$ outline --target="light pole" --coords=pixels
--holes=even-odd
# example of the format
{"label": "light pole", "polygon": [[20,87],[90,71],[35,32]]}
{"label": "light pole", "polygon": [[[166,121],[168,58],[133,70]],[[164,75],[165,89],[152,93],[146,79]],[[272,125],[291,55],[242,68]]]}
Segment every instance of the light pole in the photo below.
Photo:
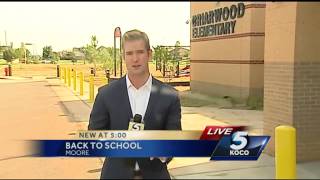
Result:
{"label": "light pole", "polygon": [[[116,27],[114,31],[114,75],[116,78],[116,38],[119,37],[120,39],[120,54],[121,52],[121,31],[120,27]],[[120,56],[120,77],[122,77],[122,66],[121,53]]]}
{"label": "light pole", "polygon": [[21,45],[24,51],[24,55],[25,65],[27,63],[27,59],[26,52],[27,49],[26,48],[27,45],[32,45],[32,43],[23,43],[22,41]]}

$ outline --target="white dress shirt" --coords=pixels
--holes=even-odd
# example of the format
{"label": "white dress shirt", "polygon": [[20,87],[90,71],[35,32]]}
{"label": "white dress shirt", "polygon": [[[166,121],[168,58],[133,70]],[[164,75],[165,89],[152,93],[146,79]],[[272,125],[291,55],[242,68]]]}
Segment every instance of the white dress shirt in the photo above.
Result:
{"label": "white dress shirt", "polygon": [[[152,79],[151,74],[150,74],[148,79],[145,84],[138,89],[135,88],[128,77],[128,73],[126,76],[126,80],[128,95],[132,112],[132,116],[133,118],[135,114],[140,114],[142,117],[142,122],[143,122],[148,104],[151,92],[152,84]],[[136,163],[135,170],[139,170],[139,167],[137,161]]]}

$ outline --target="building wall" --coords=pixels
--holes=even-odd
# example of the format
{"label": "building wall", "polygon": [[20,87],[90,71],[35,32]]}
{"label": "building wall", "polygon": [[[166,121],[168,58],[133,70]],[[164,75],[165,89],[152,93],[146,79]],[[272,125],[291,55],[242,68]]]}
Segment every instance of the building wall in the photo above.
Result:
{"label": "building wall", "polygon": [[[320,38],[319,34],[320,26],[318,22],[320,18],[320,3],[288,2],[267,2],[266,4],[245,2],[245,16],[236,20],[235,34],[230,34],[207,37],[193,38],[192,25],[191,29],[191,90],[197,92],[213,95],[224,96],[230,96],[244,100],[252,96],[264,97],[264,111],[263,134],[270,135],[271,139],[265,152],[275,155],[274,130],[278,125],[289,125],[295,127],[297,131],[297,161],[320,160],[320,142],[318,138],[320,134],[320,58],[319,48],[320,44]],[[229,6],[239,2],[191,2],[191,16],[221,7]]]}
{"label": "building wall", "polygon": [[320,121],[319,122],[320,112],[320,55],[319,51],[320,43],[320,36],[318,35],[320,28],[320,24],[316,22],[320,17],[320,13],[318,10],[320,7],[320,3],[289,2],[273,3],[269,2],[266,9],[265,64],[265,73],[264,116],[264,133],[272,136],[271,140],[267,147],[266,152],[274,155],[275,144],[274,143],[274,128],[280,125],[290,125],[296,128],[297,136],[297,161],[320,160],[320,142],[318,139],[319,135]]}
{"label": "building wall", "polygon": [[[245,2],[245,12],[243,17],[236,19],[235,32],[232,34],[219,35],[196,38],[192,38],[192,20],[191,24],[191,91],[212,95],[223,96],[230,96],[242,100],[246,100],[250,96],[263,96],[263,78],[264,48],[264,27],[265,5],[261,3]],[[237,5],[239,2],[191,2],[191,16],[204,12],[233,5]],[[228,22],[233,21],[228,19]]]}

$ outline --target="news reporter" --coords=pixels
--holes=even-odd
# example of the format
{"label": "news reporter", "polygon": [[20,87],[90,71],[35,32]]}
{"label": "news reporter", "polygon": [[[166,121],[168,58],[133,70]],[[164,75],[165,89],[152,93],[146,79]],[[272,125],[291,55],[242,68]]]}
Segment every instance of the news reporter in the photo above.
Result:
{"label": "news reporter", "polygon": [[[150,48],[149,38],[145,33],[138,30],[132,30],[125,33],[123,36],[121,45],[123,50],[122,55],[126,64],[127,74],[118,80],[111,83],[107,86],[102,86],[99,90],[91,112],[88,128],[90,130],[127,130],[130,120],[136,113],[141,115],[145,130],[181,130],[181,107],[178,92],[172,87],[163,83],[150,75],[148,63],[152,57],[152,51]],[[104,179],[121,178],[129,179],[134,178],[135,173],[141,173],[142,177],[147,179],[154,178],[159,179],[170,178],[167,166],[171,159],[157,158],[106,158],[102,170],[100,178]]]}

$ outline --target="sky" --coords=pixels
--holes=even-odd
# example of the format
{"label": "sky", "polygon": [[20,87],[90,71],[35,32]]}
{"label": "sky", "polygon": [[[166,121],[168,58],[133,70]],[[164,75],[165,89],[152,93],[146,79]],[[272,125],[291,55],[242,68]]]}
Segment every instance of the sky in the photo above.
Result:
{"label": "sky", "polygon": [[151,46],[162,45],[174,45],[176,41],[180,41],[181,45],[190,45],[190,24],[186,23],[190,18],[190,2],[0,2],[0,45],[5,45],[5,31],[7,35],[7,44],[13,41],[14,48],[20,47],[21,42],[32,43],[28,48],[33,54],[41,54],[43,46],[51,45],[54,51],[70,50],[74,47],[80,47],[90,43],[90,37],[96,34],[98,41],[98,45],[109,46],[113,46],[113,37],[114,29],[119,26],[121,29],[122,34],[127,31],[133,29],[138,29],[148,33]]}

